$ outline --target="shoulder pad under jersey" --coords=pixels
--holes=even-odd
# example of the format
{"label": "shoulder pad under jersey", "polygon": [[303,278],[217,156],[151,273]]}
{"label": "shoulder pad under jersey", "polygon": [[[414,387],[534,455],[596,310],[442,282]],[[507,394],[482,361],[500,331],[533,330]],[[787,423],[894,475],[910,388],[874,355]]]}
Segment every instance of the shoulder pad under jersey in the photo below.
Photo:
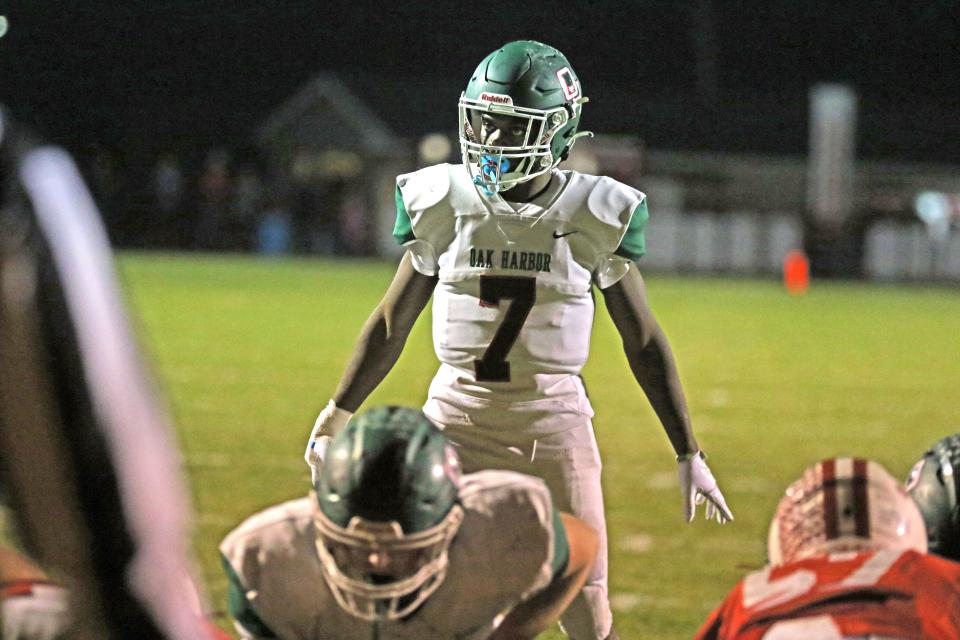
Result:
{"label": "shoulder pad under jersey", "polygon": [[[645,194],[610,177],[589,175],[570,172],[571,183],[568,188],[579,202],[579,219],[573,224],[585,232],[591,246],[593,278],[602,290],[615,283],[625,275],[632,260],[644,253],[643,231],[646,221]],[[621,245],[625,248],[629,247],[632,251],[623,251]]]}
{"label": "shoulder pad under jersey", "polygon": [[502,581],[517,581],[510,586],[525,596],[546,586],[552,578],[551,562],[555,553],[554,508],[550,492],[542,480],[528,475],[503,470],[486,470],[463,475],[458,497],[466,512],[461,542],[473,550],[472,561],[478,565],[491,567],[507,562],[511,568],[498,577]]}
{"label": "shoulder pad under jersey", "polygon": [[643,193],[627,185],[608,177],[602,176],[596,178],[587,198],[587,206],[593,217],[609,226],[615,235],[615,243],[609,251],[615,250],[628,227],[633,213],[637,207],[646,197]]}
{"label": "shoulder pad under jersey", "polygon": [[297,530],[310,520],[311,514],[310,498],[301,498],[270,507],[249,517],[227,535],[220,544],[220,552],[236,567],[243,568],[243,558],[252,548],[256,550],[265,547],[291,546]]}
{"label": "shoulder pad under jersey", "polygon": [[450,199],[451,165],[445,163],[428,167],[415,172],[398,176],[397,183],[404,214],[408,219],[413,238],[405,243],[413,261],[414,269],[426,275],[436,275],[438,268],[438,258],[453,240],[455,232],[455,219]]}
{"label": "shoulder pad under jersey", "polygon": [[400,189],[407,212],[414,221],[417,214],[425,211],[437,205],[446,198],[450,190],[449,165],[445,163],[427,167],[411,173],[403,174],[397,177],[397,185]]}
{"label": "shoulder pad under jersey", "polygon": [[469,213],[484,212],[485,208],[476,187],[472,181],[468,171],[461,163],[456,165],[448,165],[450,184],[449,201],[454,211],[458,213]]}

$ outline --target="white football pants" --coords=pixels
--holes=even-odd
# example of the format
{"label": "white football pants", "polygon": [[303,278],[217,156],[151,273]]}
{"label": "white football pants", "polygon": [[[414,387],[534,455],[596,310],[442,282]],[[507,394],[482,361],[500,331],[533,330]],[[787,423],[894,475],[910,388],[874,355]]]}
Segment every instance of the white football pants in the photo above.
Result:
{"label": "white football pants", "polygon": [[431,384],[424,412],[458,448],[465,474],[485,469],[503,469],[537,476],[543,479],[551,491],[556,507],[573,514],[591,525],[600,534],[598,558],[586,585],[561,618],[562,629],[574,640],[604,640],[610,632],[612,622],[607,583],[607,543],[601,483],[601,462],[591,421],[593,412],[579,376],[543,376],[540,398],[511,402],[499,396],[488,398],[464,393],[453,368],[443,365]]}

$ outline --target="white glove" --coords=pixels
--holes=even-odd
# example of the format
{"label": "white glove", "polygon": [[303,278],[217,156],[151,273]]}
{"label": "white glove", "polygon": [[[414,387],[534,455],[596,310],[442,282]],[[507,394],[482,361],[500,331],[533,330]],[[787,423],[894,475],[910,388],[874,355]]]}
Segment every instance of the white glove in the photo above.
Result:
{"label": "white glove", "polygon": [[326,449],[333,435],[337,434],[345,428],[353,413],[337,407],[334,401],[330,400],[321,412],[316,420],[305,451],[304,458],[311,470],[311,482],[315,485],[319,476]]}
{"label": "white glove", "polygon": [[66,589],[52,584],[23,581],[8,586],[0,590],[0,620],[2,620],[2,640],[55,640],[65,633],[71,622]]}
{"label": "white glove", "polygon": [[679,481],[683,499],[684,514],[687,522],[692,522],[695,516],[697,506],[706,502],[705,515],[707,521],[715,517],[720,524],[734,520],[732,513],[727,506],[723,496],[719,489],[716,481],[707,464],[702,451],[696,453],[678,457],[678,467]]}

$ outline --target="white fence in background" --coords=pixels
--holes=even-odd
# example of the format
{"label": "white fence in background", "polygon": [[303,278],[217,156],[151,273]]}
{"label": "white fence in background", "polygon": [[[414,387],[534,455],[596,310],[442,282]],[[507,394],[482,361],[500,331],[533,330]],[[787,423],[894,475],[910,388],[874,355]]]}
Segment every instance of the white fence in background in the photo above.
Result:
{"label": "white fence in background", "polygon": [[791,250],[802,248],[802,227],[797,217],[790,214],[719,213],[709,212],[683,212],[660,210],[651,214],[647,229],[647,254],[641,261],[642,266],[665,271],[745,274],[779,273],[784,256]]}
{"label": "white fence in background", "polygon": [[872,226],[866,235],[864,251],[864,273],[867,278],[881,280],[960,280],[960,234],[954,232],[942,242],[934,241],[920,222],[913,223],[881,222]]}
{"label": "white fence in background", "polygon": [[[799,216],[793,213],[709,212],[690,212],[661,208],[652,210],[646,233],[648,254],[641,259],[641,268],[682,273],[704,273],[746,275],[780,275],[785,254],[803,247],[803,231]],[[863,274],[867,279],[882,281],[960,281],[960,234],[955,230],[945,243],[937,244],[930,239],[925,227],[919,222],[878,222],[866,232],[863,260]],[[391,208],[384,207],[378,228],[383,230],[380,246],[382,254],[396,258],[403,253],[390,234],[395,214]]]}

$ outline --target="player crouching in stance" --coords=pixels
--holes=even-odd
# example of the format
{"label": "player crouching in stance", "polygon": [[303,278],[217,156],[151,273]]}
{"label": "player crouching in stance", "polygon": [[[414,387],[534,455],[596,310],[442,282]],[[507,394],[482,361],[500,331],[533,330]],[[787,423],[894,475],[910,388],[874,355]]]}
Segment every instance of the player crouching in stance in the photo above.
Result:
{"label": "player crouching in stance", "polygon": [[801,478],[788,487],[771,524],[768,547],[770,565],[742,580],[708,619],[695,637],[699,640],[811,640],[843,640],[849,638],[924,639],[956,639],[960,625],[960,565],[926,553],[926,533],[920,513],[896,480],[879,463],[853,458],[827,459],[806,470]]}
{"label": "player crouching in stance", "polygon": [[439,430],[419,410],[381,406],[356,417],[339,434],[320,443],[325,450],[311,496],[277,505],[249,518],[227,536],[220,547],[230,584],[229,607],[242,637],[326,640],[377,639],[531,639],[553,624],[581,588],[595,560],[598,545],[596,532],[581,520],[556,510],[549,491],[539,478],[510,472],[488,470],[462,476],[458,454]]}

